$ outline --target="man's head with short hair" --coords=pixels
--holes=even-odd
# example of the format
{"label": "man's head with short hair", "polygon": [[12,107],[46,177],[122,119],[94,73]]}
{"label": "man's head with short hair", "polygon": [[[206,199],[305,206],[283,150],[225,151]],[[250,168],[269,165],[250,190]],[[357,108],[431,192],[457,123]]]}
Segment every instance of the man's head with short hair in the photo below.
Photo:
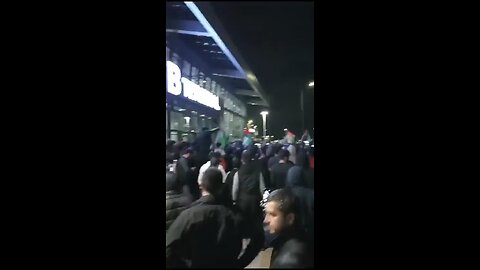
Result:
{"label": "man's head with short hair", "polygon": [[268,196],[265,208],[265,216],[264,223],[268,225],[269,230],[271,234],[279,234],[289,229],[293,228],[297,225],[298,221],[298,203],[293,193],[288,189],[277,189]]}
{"label": "man's head with short hair", "polygon": [[235,156],[232,159],[232,164],[233,168],[240,168],[241,164],[241,163],[240,159]]}
{"label": "man's head with short hair", "polygon": [[211,167],[210,166],[205,172],[202,177],[200,187],[201,185],[202,190],[207,192],[210,194],[215,195],[213,196],[218,195],[221,190],[223,183],[223,177],[221,172],[217,168]]}
{"label": "man's head with short hair", "polygon": [[244,164],[250,163],[252,159],[252,152],[248,150],[244,150],[241,155],[241,162]]}
{"label": "man's head with short hair", "polygon": [[281,149],[278,154],[278,158],[281,160],[285,160],[284,161],[288,160],[289,156],[290,156],[290,152],[289,151],[285,149]]}
{"label": "man's head with short hair", "polygon": [[217,152],[213,152],[210,159],[210,166],[212,167],[216,167],[220,165],[221,154]]}

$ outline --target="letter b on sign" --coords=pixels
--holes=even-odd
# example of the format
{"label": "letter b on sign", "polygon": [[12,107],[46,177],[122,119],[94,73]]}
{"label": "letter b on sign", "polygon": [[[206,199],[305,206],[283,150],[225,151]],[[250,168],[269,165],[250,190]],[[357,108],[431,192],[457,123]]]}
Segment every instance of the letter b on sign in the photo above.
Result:
{"label": "letter b on sign", "polygon": [[181,72],[179,67],[174,63],[170,61],[167,61],[167,67],[166,65],[167,71],[167,91],[172,94],[175,95],[180,95],[181,93],[182,88],[180,78],[181,80]]}

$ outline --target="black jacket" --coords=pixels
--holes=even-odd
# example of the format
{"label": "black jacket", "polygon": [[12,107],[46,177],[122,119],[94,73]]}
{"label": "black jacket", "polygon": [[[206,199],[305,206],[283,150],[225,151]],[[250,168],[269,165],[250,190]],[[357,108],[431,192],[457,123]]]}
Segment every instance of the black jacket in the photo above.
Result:
{"label": "black jacket", "polygon": [[166,230],[168,230],[170,226],[173,222],[179,215],[180,213],[186,209],[187,209],[191,202],[189,198],[184,194],[180,192],[171,191],[167,191],[166,194]]}
{"label": "black jacket", "polygon": [[260,175],[262,174],[261,169],[259,165],[259,161],[257,160],[249,163],[243,164],[237,172],[239,181],[239,186],[237,202],[237,205],[247,219],[256,219],[254,220],[262,219],[262,210],[260,204],[262,197],[260,190]]}
{"label": "black jacket", "polygon": [[239,219],[232,210],[218,203],[214,197],[210,195],[202,197],[193,203],[190,208],[183,211],[172,224],[167,232],[166,239],[166,264],[167,268],[173,268],[178,267],[183,268],[187,267],[196,268],[228,268],[237,267],[238,262],[237,258],[242,248],[242,237],[240,228],[241,224]]}
{"label": "black jacket", "polygon": [[191,165],[191,160],[181,157],[178,161],[177,163],[176,172],[179,178],[179,179],[182,183],[182,185],[186,185],[188,187],[190,194],[194,200],[198,199],[200,196],[200,191],[195,176],[195,172],[191,169],[192,163]]}
{"label": "black jacket", "polygon": [[279,163],[279,158],[277,156],[273,156],[269,158],[268,161],[268,169],[271,170],[271,168],[275,165]]}
{"label": "black jacket", "polygon": [[232,195],[233,177],[238,170],[238,168],[233,168],[228,174],[222,190],[223,197],[228,205],[232,205],[233,203]]}
{"label": "black jacket", "polygon": [[311,188],[307,188],[305,171],[302,167],[298,166],[293,166],[288,172],[287,177],[287,181],[286,186],[291,189],[297,198],[299,202],[299,207],[300,215],[299,220],[301,220],[303,227],[307,234],[309,240],[314,240],[314,192]]}
{"label": "black jacket", "polygon": [[277,237],[272,243],[273,248],[272,253],[271,259],[270,268],[313,268],[313,248],[306,243],[306,238],[303,234],[292,232],[287,232]]}
{"label": "black jacket", "polygon": [[272,166],[271,170],[270,177],[272,188],[273,189],[280,189],[285,187],[286,183],[287,173],[290,168],[294,166],[293,165],[287,162],[288,163],[279,163],[275,165]]}

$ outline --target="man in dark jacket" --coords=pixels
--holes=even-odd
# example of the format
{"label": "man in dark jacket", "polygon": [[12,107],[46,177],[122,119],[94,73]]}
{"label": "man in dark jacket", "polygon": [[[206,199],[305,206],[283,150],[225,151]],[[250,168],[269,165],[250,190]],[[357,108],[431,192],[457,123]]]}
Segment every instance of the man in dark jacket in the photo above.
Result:
{"label": "man in dark jacket", "polygon": [[286,186],[291,189],[295,196],[299,204],[299,209],[300,219],[303,226],[307,234],[309,240],[314,240],[314,191],[307,186],[304,170],[301,166],[294,166],[288,171],[287,176],[287,181]]}
{"label": "man in dark jacket", "polygon": [[284,188],[286,183],[286,179],[288,170],[293,166],[292,164],[288,162],[289,158],[289,154],[288,150],[282,149],[281,149],[278,154],[279,160],[280,158],[279,163],[271,167],[270,180],[272,187],[272,189],[277,189]]}
{"label": "man in dark jacket", "polygon": [[182,184],[179,180],[177,176],[172,172],[167,172],[166,175],[166,230],[168,230],[170,226],[173,222],[183,210],[187,209],[191,202],[189,197],[182,193]]}
{"label": "man in dark jacket", "polygon": [[226,180],[223,186],[223,195],[228,205],[233,205],[233,199],[232,195],[233,181],[235,173],[238,171],[241,165],[240,159],[236,158],[238,157],[233,157],[232,160],[232,169],[227,175],[227,176]]}
{"label": "man in dark jacket", "polygon": [[232,198],[243,217],[246,223],[251,225],[245,228],[245,232],[244,239],[250,239],[249,245],[245,251],[244,256],[248,258],[246,261],[252,261],[261,249],[264,242],[264,236],[262,222],[262,208],[260,207],[260,203],[265,186],[263,180],[261,169],[257,160],[251,156],[256,153],[253,151],[245,150],[242,154],[242,164],[239,170],[234,176],[232,188]]}
{"label": "man in dark jacket", "polygon": [[301,225],[298,219],[298,204],[296,200],[295,195],[288,190],[284,189],[274,190],[269,196],[265,208],[265,219],[264,221],[267,225],[270,233],[277,236],[271,244],[273,248],[271,259],[270,268],[313,268],[313,246],[309,246],[305,234],[301,229]]}
{"label": "man in dark jacket", "polygon": [[202,127],[202,132],[197,136],[194,142],[195,149],[198,155],[198,162],[196,165],[198,168],[209,160],[208,156],[211,149],[210,149],[212,142],[212,134],[220,129],[216,128],[211,130],[205,127],[203,129]]}
{"label": "man in dark jacket", "polygon": [[200,197],[200,191],[197,183],[195,177],[195,170],[192,166],[191,155],[193,149],[187,148],[181,150],[182,155],[178,161],[175,170],[180,181],[185,188],[185,190],[193,201]]}
{"label": "man in dark jacket", "polygon": [[282,149],[282,145],[278,143],[276,143],[273,147],[273,149],[272,150],[274,155],[268,159],[268,170],[271,171],[273,166],[274,165],[278,164],[278,163],[280,160],[280,158],[278,158],[278,154]]}
{"label": "man in dark jacket", "polygon": [[242,157],[241,159],[242,165],[238,171],[234,176],[232,188],[232,196],[233,200],[246,217],[253,220],[261,220],[262,216],[262,210],[260,206],[260,203],[265,186],[261,170],[258,161],[253,158],[251,151],[246,150],[242,153]]}
{"label": "man in dark jacket", "polygon": [[238,267],[238,257],[242,248],[242,237],[240,228],[242,224],[232,210],[219,203],[217,198],[222,188],[222,174],[217,168],[208,168],[201,180],[202,192],[202,197],[191,205],[189,209],[183,211],[177,218],[167,231],[166,240],[166,264],[167,268],[231,268]]}

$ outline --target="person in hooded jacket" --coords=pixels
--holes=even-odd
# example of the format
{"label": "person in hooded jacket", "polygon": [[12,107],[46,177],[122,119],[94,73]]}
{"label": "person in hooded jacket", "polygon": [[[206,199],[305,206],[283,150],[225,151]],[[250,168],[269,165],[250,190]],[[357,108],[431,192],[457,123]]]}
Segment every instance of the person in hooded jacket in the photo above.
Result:
{"label": "person in hooded jacket", "polygon": [[253,157],[256,153],[251,150],[245,150],[242,154],[242,164],[238,171],[234,175],[232,189],[232,198],[245,221],[245,222],[251,226],[245,228],[244,235],[244,239],[251,239],[244,253],[244,258],[241,262],[242,265],[247,266],[249,262],[253,260],[263,246],[265,238],[262,222],[263,215],[260,203],[265,186],[263,180],[262,172],[258,163]]}
{"label": "person in hooded jacket", "polygon": [[296,165],[294,165],[302,168],[306,183],[306,187],[311,188],[309,189],[314,189],[314,170],[310,168],[309,163],[308,152],[306,148],[305,147],[301,147],[298,153],[297,152]]}
{"label": "person in hooded jacket", "polygon": [[301,166],[295,166],[290,168],[287,174],[287,181],[286,186],[291,189],[297,200],[299,205],[299,218],[304,229],[307,234],[308,239],[314,240],[314,191],[307,187],[304,170]]}
{"label": "person in hooded jacket", "polygon": [[277,143],[275,143],[272,147],[272,154],[269,159],[268,162],[268,168],[270,172],[271,170],[271,168],[275,165],[279,163],[280,159],[278,156],[279,151],[282,149],[282,145]]}
{"label": "person in hooded jacket", "polygon": [[171,172],[167,172],[166,175],[166,230],[168,230],[170,226],[180,213],[186,209],[187,209],[191,202],[190,198],[182,192],[182,184],[175,173]]}
{"label": "person in hooded jacket", "polygon": [[289,160],[289,151],[282,148],[279,152],[278,156],[280,160],[279,163],[272,166],[270,174],[270,181],[272,188],[273,189],[277,189],[284,188],[286,183],[286,179],[288,170],[293,166],[292,164],[288,162]]}
{"label": "person in hooded jacket", "polygon": [[223,192],[225,200],[226,201],[228,205],[233,205],[233,199],[232,195],[233,181],[235,173],[238,171],[241,166],[241,161],[237,157],[233,157],[232,160],[232,166],[233,168],[227,173],[227,177],[225,183],[223,187]]}

